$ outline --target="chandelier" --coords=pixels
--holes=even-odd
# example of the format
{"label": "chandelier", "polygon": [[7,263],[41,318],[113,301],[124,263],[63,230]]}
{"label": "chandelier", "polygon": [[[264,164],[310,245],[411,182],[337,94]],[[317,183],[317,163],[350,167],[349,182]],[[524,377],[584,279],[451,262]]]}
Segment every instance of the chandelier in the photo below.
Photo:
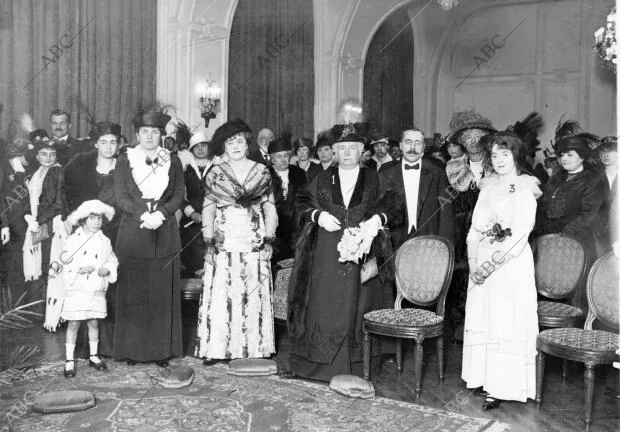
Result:
{"label": "chandelier", "polygon": [[442,9],[446,10],[451,10],[451,9],[459,4],[459,1],[457,0],[438,0],[439,3]]}
{"label": "chandelier", "polygon": [[595,39],[594,51],[597,53],[604,67],[615,72],[617,67],[616,34],[615,30],[616,24],[616,9],[614,6],[607,18],[606,27],[601,27],[594,33]]}

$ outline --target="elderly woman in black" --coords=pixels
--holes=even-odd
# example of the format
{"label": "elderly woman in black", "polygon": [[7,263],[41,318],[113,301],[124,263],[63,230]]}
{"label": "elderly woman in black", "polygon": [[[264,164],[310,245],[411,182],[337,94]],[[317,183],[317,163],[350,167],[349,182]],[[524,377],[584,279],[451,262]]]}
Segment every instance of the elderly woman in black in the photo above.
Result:
{"label": "elderly woman in black", "polygon": [[[121,128],[118,124],[107,122],[100,122],[95,124],[89,134],[92,151],[77,154],[69,161],[64,170],[64,187],[67,209],[67,214],[73,213],[84,202],[90,200],[98,200],[115,208],[115,217],[108,223],[104,224],[103,231],[104,235],[110,239],[113,245],[116,240],[120,217],[120,213],[116,205],[114,186],[114,172],[116,165],[116,155],[120,144]],[[111,284],[106,292],[107,308],[107,317],[99,322],[99,354],[110,357],[113,355],[114,303],[116,292],[116,284]],[[87,326],[82,326],[77,341],[75,355],[79,357],[88,357],[90,353],[89,347],[80,342],[86,341]]]}
{"label": "elderly woman in black", "polygon": [[551,176],[546,186],[540,203],[542,234],[555,233],[563,233],[577,238],[581,240],[586,249],[591,261],[595,258],[594,235],[594,227],[599,211],[609,188],[605,176],[597,169],[586,162],[590,155],[590,149],[585,139],[579,136],[568,136],[560,140],[556,151],[562,169]]}
{"label": "elderly woman in black", "polygon": [[138,145],[119,157],[116,164],[114,182],[117,204],[121,213],[115,252],[119,259],[114,336],[114,359],[127,359],[130,366],[137,361],[154,361],[161,366],[166,366],[169,358],[182,355],[182,332],[179,252],[181,248],[179,229],[175,213],[181,207],[184,197],[184,181],[182,164],[178,157],[162,147],[162,137],[170,117],[162,112],[143,112],[133,119]]}

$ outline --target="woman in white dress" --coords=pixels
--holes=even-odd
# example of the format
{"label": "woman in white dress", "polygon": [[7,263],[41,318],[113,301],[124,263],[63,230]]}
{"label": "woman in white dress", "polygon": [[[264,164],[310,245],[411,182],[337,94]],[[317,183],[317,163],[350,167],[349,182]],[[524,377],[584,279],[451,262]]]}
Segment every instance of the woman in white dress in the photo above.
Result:
{"label": "woman in white dress", "polygon": [[221,156],[225,151],[228,161],[211,167],[206,176],[205,199],[202,214],[203,233],[207,247],[203,292],[199,311],[195,355],[205,359],[204,364],[208,366],[222,360],[268,357],[275,352],[271,266],[272,246],[278,221],[271,184],[271,175],[268,167],[247,158],[248,143],[251,137],[251,129],[242,120],[237,119],[228,122],[218,128],[213,135],[212,142],[216,155]]}
{"label": "woman in white dress", "polygon": [[523,174],[521,170],[526,153],[524,145],[516,135],[508,132],[495,133],[488,143],[495,174],[485,181],[475,208],[467,241],[470,276],[465,313],[465,324],[462,378],[468,386],[486,397],[482,410],[498,407],[501,400],[512,400],[524,402],[535,397],[535,375],[536,337],[538,333],[537,306],[533,256],[527,239],[534,225],[536,210],[536,199],[542,195],[535,177]]}

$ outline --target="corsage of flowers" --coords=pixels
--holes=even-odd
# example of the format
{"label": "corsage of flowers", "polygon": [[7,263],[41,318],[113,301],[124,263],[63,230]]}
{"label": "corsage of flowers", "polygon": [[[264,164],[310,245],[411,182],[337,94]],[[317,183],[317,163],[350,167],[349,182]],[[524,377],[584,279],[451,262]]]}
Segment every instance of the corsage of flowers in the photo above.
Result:
{"label": "corsage of flowers", "polygon": [[501,223],[495,222],[490,229],[482,233],[486,236],[490,238],[490,243],[494,243],[495,241],[502,242],[508,237],[513,235],[510,228],[502,228]]}

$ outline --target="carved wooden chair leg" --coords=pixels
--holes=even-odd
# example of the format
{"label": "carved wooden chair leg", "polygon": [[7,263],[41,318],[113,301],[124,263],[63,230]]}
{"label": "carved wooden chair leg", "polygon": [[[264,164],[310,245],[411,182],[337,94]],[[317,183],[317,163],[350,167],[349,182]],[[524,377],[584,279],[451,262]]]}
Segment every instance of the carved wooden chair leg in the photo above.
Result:
{"label": "carved wooden chair leg", "polygon": [[438,337],[437,338],[436,342],[437,350],[438,361],[439,375],[439,379],[443,381],[444,377],[444,344],[443,335],[442,335]]}
{"label": "carved wooden chair leg", "polygon": [[535,398],[537,407],[537,410],[539,410],[542,402],[542,393],[544,377],[545,355],[542,351],[538,350],[536,360],[536,394]]}
{"label": "carved wooden chair leg", "polygon": [[415,370],[416,392],[416,399],[419,399],[421,392],[422,387],[421,383],[422,377],[423,348],[423,344],[424,338],[417,339],[416,337],[415,342],[414,356],[415,364]]}
{"label": "carved wooden chair leg", "polygon": [[589,429],[591,422],[591,418],[592,406],[595,375],[594,364],[590,362],[586,362],[585,367],[584,373],[585,395],[585,414],[586,430],[590,430]]}
{"label": "carved wooden chair leg", "polygon": [[370,376],[370,357],[371,347],[372,341],[368,332],[365,329],[363,332],[363,371],[364,379],[369,381],[371,377]]}
{"label": "carved wooden chair leg", "polygon": [[401,374],[403,369],[402,364],[402,339],[398,338],[397,337],[396,344],[396,357],[397,371],[397,375],[400,377]]}

